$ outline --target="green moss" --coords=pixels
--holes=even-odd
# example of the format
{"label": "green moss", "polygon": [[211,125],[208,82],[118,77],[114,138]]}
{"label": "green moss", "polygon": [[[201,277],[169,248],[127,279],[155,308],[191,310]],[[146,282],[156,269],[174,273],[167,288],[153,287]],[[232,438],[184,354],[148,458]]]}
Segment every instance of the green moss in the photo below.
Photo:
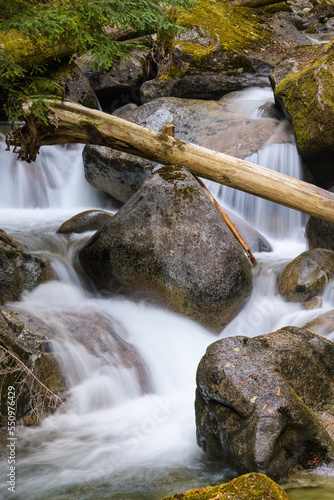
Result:
{"label": "green moss", "polygon": [[272,15],[276,13],[285,11],[290,12],[292,12],[292,10],[290,6],[285,3],[281,2],[279,3],[277,3],[264,7],[263,11],[267,14],[271,14]]}
{"label": "green moss", "polygon": [[173,182],[176,180],[183,180],[187,177],[186,176],[182,171],[182,167],[177,165],[168,165],[161,168],[156,171],[163,179],[169,182]]}
{"label": "green moss", "polygon": [[161,74],[161,75],[159,78],[160,81],[164,81],[165,80],[182,78],[188,71],[189,70],[182,70],[178,67],[175,65],[171,65],[168,70],[167,72]]}
{"label": "green moss", "polygon": [[256,473],[249,473],[233,480],[231,482],[217,486],[198,489],[194,489],[184,493],[180,493],[166,497],[162,500],[227,500],[238,497],[238,500],[258,500],[263,498],[269,498],[272,500],[288,500],[288,496],[282,488],[269,478],[262,474]]}
{"label": "green moss", "polygon": [[194,5],[193,9],[179,14],[177,20],[181,25],[187,28],[191,28],[194,26],[201,26],[211,38],[223,48],[235,52],[247,48],[262,40],[264,32],[263,28],[257,20],[257,16],[253,15],[252,9],[244,7],[235,7],[226,2],[213,2],[210,0],[201,0]]}
{"label": "green moss", "polygon": [[[171,53],[177,45],[186,56],[191,56],[180,64],[173,63],[159,74],[159,80],[182,78],[192,68],[203,70],[230,70],[231,62],[233,58],[229,57],[228,68],[225,58],[219,63],[217,59],[218,54],[225,51],[233,55],[248,50],[260,50],[262,46],[266,49],[269,42],[270,35],[258,20],[258,16],[252,9],[245,7],[235,7],[226,2],[206,0],[199,0],[190,11],[178,13],[177,22],[185,28],[191,30],[191,35],[188,39],[181,37],[176,38],[168,37],[164,38],[161,33],[158,39],[158,44],[166,54]],[[252,66],[247,57],[243,56],[237,60],[233,60],[233,67],[242,68],[246,71],[254,71]]]}
{"label": "green moss", "polygon": [[334,96],[333,92],[334,48],[333,41],[328,46],[311,48],[300,49],[301,57],[304,50],[305,54],[305,62],[301,64],[297,73],[291,73],[276,86],[275,93],[276,97],[283,102],[292,119],[298,150],[303,153],[311,153],[334,147],[334,138],[333,134],[334,124]]}

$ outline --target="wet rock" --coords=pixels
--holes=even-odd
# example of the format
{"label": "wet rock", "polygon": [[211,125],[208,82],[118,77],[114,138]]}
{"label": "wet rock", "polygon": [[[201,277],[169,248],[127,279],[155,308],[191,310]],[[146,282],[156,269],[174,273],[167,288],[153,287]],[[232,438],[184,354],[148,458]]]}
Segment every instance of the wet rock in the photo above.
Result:
{"label": "wet rock", "polygon": [[38,285],[46,281],[53,279],[54,277],[49,261],[45,258],[33,254],[27,251],[21,243],[7,235],[4,231],[0,230],[0,305],[10,301],[19,301],[24,291],[30,291]]}
{"label": "wet rock", "polygon": [[[72,343],[77,342],[86,348],[90,354],[98,359],[102,366],[127,369],[136,373],[139,387],[143,394],[151,390],[149,373],[136,348],[124,340],[116,331],[110,319],[95,310],[80,312],[71,312],[43,311],[43,320],[23,310],[4,308],[0,310],[0,387],[14,386],[15,392],[17,425],[37,425],[43,418],[52,413],[58,408],[62,408],[67,396],[67,389],[74,383],[63,374],[68,372],[69,366],[62,367],[59,353],[63,344],[70,338]],[[0,426],[7,426],[7,400],[3,397],[0,403]]]}
{"label": "wet rock", "polygon": [[[98,357],[104,365],[111,366],[118,368],[123,367],[129,370],[134,370],[142,393],[148,393],[151,389],[151,384],[148,369],[145,364],[136,348],[131,344],[122,338],[116,331],[117,326],[107,317],[95,310],[88,310],[77,312],[66,312],[58,313],[54,311],[49,312],[45,310],[44,318],[54,322],[56,319],[57,325],[54,330],[54,335],[60,343],[62,336],[66,341],[66,336],[70,337],[71,341],[75,340],[81,344],[93,355]],[[67,333],[63,336],[59,335],[60,330]]]}
{"label": "wet rock", "polygon": [[321,219],[311,216],[308,221],[306,225],[305,231],[305,235],[307,239],[310,250],[317,248],[322,248],[334,251],[334,223]]}
{"label": "wet rock", "polygon": [[[53,413],[62,403],[66,389],[66,383],[53,354],[50,341],[54,334],[52,330],[42,321],[28,314],[9,309],[1,309],[0,314],[0,381],[3,395],[7,394],[7,387],[14,387],[16,408],[16,425],[37,425],[46,416]],[[0,404],[0,426],[7,427],[7,397],[2,397]]]}
{"label": "wet rock", "polygon": [[321,295],[329,281],[334,275],[334,252],[324,249],[316,249],[304,252],[287,265],[283,270],[279,279],[278,286],[278,290],[285,300],[293,302],[304,302],[319,294]]}
{"label": "wet rock", "polygon": [[154,168],[159,164],[132,155],[116,151],[104,146],[87,145],[84,149],[83,154],[84,168],[86,180],[94,187],[110,195],[117,200],[124,203],[137,191],[142,184],[151,174]]}
{"label": "wet rock", "polygon": [[[277,116],[254,119],[244,116],[237,111],[235,101],[230,96],[226,96],[219,101],[209,101],[189,99],[163,98],[150,102],[123,114],[122,118],[155,131],[162,132],[164,127],[169,124],[173,124],[175,128],[175,137],[193,143],[239,158],[245,158],[263,147],[268,143],[291,141],[291,134],[285,134]],[[126,153],[118,152],[102,146],[89,146],[85,147],[83,155],[86,179],[95,187],[106,192],[123,203],[128,200],[141,185],[159,165],[153,162]]]}
{"label": "wet rock", "polygon": [[304,329],[310,331],[315,334],[326,336],[334,331],[334,310],[332,310],[327,312],[320,315],[313,320],[307,323],[303,327]]}
{"label": "wet rock", "polygon": [[194,489],[183,493],[179,493],[165,497],[161,500],[193,500],[197,499],[206,500],[264,500],[288,500],[288,496],[280,486],[263,474],[253,472],[239,477],[227,483],[212,487],[200,488]]}
{"label": "wet rock", "polygon": [[314,309],[319,308],[322,306],[322,298],[318,296],[315,296],[304,303],[302,306],[304,310],[310,310]]}
{"label": "wet rock", "polygon": [[314,45],[310,47],[298,47],[287,56],[273,73],[272,80],[275,87],[275,94],[277,101],[291,118],[296,138],[296,145],[304,163],[311,173],[315,184],[325,188],[333,185],[333,176],[332,169],[334,158],[334,108],[332,96],[332,84],[334,68],[333,58],[334,42],[323,45]]}
{"label": "wet rock", "polygon": [[92,231],[100,229],[108,222],[112,219],[113,215],[107,212],[100,210],[89,210],[80,213],[72,217],[68,220],[63,223],[57,231],[57,233],[65,234],[76,233],[80,233],[88,231]]}
{"label": "wet rock", "polygon": [[310,34],[319,33],[323,33],[321,32],[325,31],[324,25],[318,22],[320,21],[314,20],[310,22],[305,32],[306,33]]}
{"label": "wet rock", "polygon": [[241,236],[245,241],[249,247],[252,252],[272,252],[272,247],[268,240],[261,234],[256,230],[247,222],[243,219],[224,207],[223,206],[223,210],[236,227],[238,231]]}
{"label": "wet rock", "polygon": [[326,430],[314,415],[313,411],[325,411],[333,416],[334,408],[334,343],[302,329],[287,327],[270,334],[253,338],[241,337],[226,338],[212,344],[208,348],[198,367],[195,409],[196,413],[197,441],[204,451],[220,459],[223,465],[232,466],[241,473],[252,471],[263,473],[276,480],[286,477],[296,468],[309,469],[332,460],[334,445]]}
{"label": "wet rock", "polygon": [[205,193],[191,174],[185,169],[170,166],[160,169],[151,176],[104,228],[92,237],[78,254],[83,267],[99,289],[121,294],[167,307],[192,318],[212,330],[219,331],[238,313],[251,293],[252,287],[251,268],[240,246]]}

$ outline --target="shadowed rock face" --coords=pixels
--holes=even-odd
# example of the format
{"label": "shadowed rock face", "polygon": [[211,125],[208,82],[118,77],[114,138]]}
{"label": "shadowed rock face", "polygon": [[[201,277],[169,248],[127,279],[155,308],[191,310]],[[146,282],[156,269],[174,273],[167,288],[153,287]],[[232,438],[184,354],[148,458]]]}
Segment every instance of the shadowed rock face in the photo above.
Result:
{"label": "shadowed rock face", "polygon": [[186,170],[179,167],[164,167],[156,172],[118,212],[110,223],[92,237],[79,253],[81,263],[99,289],[122,294],[170,308],[194,319],[214,331],[220,331],[239,311],[251,293],[252,287],[251,267],[241,247],[195,178]]}
{"label": "shadowed rock face", "polygon": [[[311,216],[306,224],[305,233],[306,239],[307,237],[309,247],[311,250],[317,248],[324,248],[330,250],[334,250],[334,223],[321,219]],[[333,192],[334,188],[333,187],[328,190]]]}
{"label": "shadowed rock face", "polygon": [[332,460],[334,445],[326,430],[312,412],[325,411],[334,415],[334,343],[301,329],[288,327],[274,333],[253,338],[237,337],[223,339],[209,346],[199,365],[197,373],[196,410],[197,439],[200,446],[208,453],[220,458],[223,463],[231,465],[242,473],[254,471],[263,473],[274,479],[285,478],[296,466],[307,469]]}
{"label": "shadowed rock face", "polygon": [[332,186],[334,149],[334,137],[333,133],[334,115],[334,108],[332,96],[332,86],[334,66],[333,61],[334,42],[327,44],[318,44],[307,47],[298,47],[286,56],[274,71],[271,78],[275,89],[275,97],[291,118],[298,150],[304,163],[312,174],[314,184],[326,188]]}
{"label": "shadowed rock face", "polygon": [[4,231],[0,230],[0,305],[10,301],[15,301],[20,299],[24,291],[30,291],[39,284],[54,278],[52,270],[49,261],[46,259],[28,252],[21,243],[7,235]]}
{"label": "shadowed rock face", "polygon": [[112,366],[116,368],[121,367],[134,370],[142,393],[148,393],[151,389],[151,385],[148,370],[139,353],[136,348],[125,340],[116,332],[114,327],[109,318],[93,310],[83,312],[63,312],[58,314],[54,311],[44,314],[45,318],[51,319],[54,326],[54,334],[61,343],[63,331],[74,341],[78,342],[84,346],[91,354],[98,357],[104,365]]}

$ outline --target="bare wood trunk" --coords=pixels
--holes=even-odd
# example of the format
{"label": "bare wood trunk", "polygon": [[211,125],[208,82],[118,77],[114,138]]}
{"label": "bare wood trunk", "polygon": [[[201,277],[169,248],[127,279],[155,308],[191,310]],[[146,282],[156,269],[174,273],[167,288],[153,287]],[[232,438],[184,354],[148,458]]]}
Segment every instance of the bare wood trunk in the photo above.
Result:
{"label": "bare wood trunk", "polygon": [[[30,116],[26,120],[26,126],[7,139],[7,144],[21,149],[19,156],[28,161],[34,158],[40,146],[67,143],[78,143],[102,145],[164,164],[181,164],[195,175],[223,184],[326,220],[334,222],[334,194],[308,183],[248,162],[225,155],[148,129],[114,116],[90,109],[69,101],[49,103],[49,117],[50,125],[46,125]],[[23,111],[28,112],[28,107]]]}

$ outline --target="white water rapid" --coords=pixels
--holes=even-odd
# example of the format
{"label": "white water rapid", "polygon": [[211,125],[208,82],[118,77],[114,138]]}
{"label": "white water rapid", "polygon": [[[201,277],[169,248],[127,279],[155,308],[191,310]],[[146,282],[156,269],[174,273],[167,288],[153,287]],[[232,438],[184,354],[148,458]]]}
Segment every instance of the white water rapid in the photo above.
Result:
{"label": "white water rapid", "polygon": [[[105,197],[89,186],[84,179],[81,155],[82,148],[52,147],[44,148],[34,165],[16,162],[14,155],[4,151],[3,144],[0,151],[0,228],[21,241],[27,248],[50,256],[59,279],[42,285],[24,296],[16,307],[40,317],[46,322],[56,326],[60,336],[54,343],[55,352],[70,387],[66,409],[47,418],[37,428],[17,428],[17,449],[18,457],[16,494],[8,493],[5,477],[8,468],[6,450],[2,450],[0,468],[0,497],[27,500],[103,499],[134,500],[159,500],[165,495],[196,487],[216,484],[234,477],[234,472],[207,458],[196,444],[194,414],[195,373],[199,361],[209,344],[222,337],[236,335],[256,336],[290,325],[300,326],[333,307],[332,285],[327,289],[321,308],[309,311],[303,310],[300,305],[285,302],[276,292],[277,276],[285,264],[306,249],[303,226],[305,217],[296,212],[212,183],[210,187],[221,203],[233,207],[267,237],[273,247],[273,252],[256,254],[259,265],[254,271],[254,292],[246,307],[217,337],[190,320],[172,313],[126,299],[100,297],[87,290],[71,263],[79,244],[87,238],[88,234],[65,236],[56,233],[57,228],[71,216],[89,208],[114,209]],[[150,390],[143,395],[135,369],[118,368],[105,362],[106,352],[96,346],[93,353],[73,333],[64,319],[69,315],[78,322],[76,329],[80,332],[80,320],[89,312],[110,324],[117,334],[137,349],[146,367],[150,384]],[[296,177],[302,176],[300,162],[293,142],[272,145],[248,158],[252,161]],[[257,116],[258,106],[273,99],[269,89],[253,89],[236,96],[236,105],[245,116]],[[292,497],[326,499],[318,493],[316,497]],[[334,492],[333,484],[328,491]]]}

